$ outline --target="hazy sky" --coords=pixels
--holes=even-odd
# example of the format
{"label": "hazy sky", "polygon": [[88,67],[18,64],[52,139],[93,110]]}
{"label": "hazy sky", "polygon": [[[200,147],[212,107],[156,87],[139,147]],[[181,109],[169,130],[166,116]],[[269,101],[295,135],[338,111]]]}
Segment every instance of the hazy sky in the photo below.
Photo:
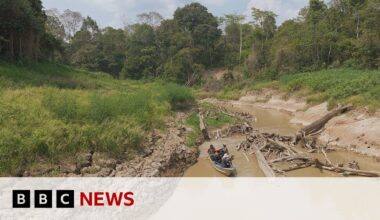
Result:
{"label": "hazy sky", "polygon": [[[110,26],[117,27],[121,27],[126,23],[134,23],[136,20],[136,15],[144,12],[153,11],[157,11],[165,17],[170,18],[177,7],[181,7],[193,1],[187,0],[63,0],[42,0],[45,9],[56,8],[62,12],[63,10],[68,9],[81,12],[85,16],[90,16],[96,20],[101,27]],[[253,6],[260,9],[273,11],[280,16],[278,17],[279,23],[287,19],[296,17],[300,8],[307,6],[308,0],[198,0],[198,2],[208,7],[213,14],[220,16],[229,13],[234,13],[250,15],[250,8]]]}

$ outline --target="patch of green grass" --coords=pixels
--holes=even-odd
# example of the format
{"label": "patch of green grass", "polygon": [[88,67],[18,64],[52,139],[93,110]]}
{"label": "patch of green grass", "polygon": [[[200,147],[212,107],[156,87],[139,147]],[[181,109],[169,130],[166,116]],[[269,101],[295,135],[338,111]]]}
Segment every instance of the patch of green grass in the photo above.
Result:
{"label": "patch of green grass", "polygon": [[225,114],[221,113],[216,113],[214,114],[209,116],[205,118],[205,122],[209,127],[214,128],[220,128],[226,125],[233,124],[237,122],[236,118],[234,118]]}
{"label": "patch of green grass", "polygon": [[216,96],[218,99],[227,100],[238,100],[240,98],[242,90],[233,88],[226,87],[221,91],[216,94]]}
{"label": "patch of green grass", "polygon": [[195,100],[191,90],[182,86],[172,83],[165,83],[162,85],[164,89],[162,93],[162,98],[163,100],[167,100],[170,104],[173,110],[183,110],[194,104]]}
{"label": "patch of green grass", "polygon": [[202,102],[201,107],[204,112],[209,112],[209,113],[205,118],[205,122],[210,128],[214,129],[218,128],[222,128],[224,126],[234,124],[238,122],[238,119],[228,115],[220,111],[219,110],[217,107],[210,103],[203,103]]}
{"label": "patch of green grass", "polygon": [[194,112],[190,114],[186,119],[186,124],[194,128],[198,128],[199,126],[200,121],[198,116],[197,113]]}
{"label": "patch of green grass", "polygon": [[[15,66],[7,64],[0,64],[0,92],[0,176],[12,176],[19,175],[24,169],[40,163],[55,164],[60,164],[69,160],[76,160],[76,155],[89,152],[93,150],[119,158],[132,157],[125,153],[136,151],[142,144],[144,136],[154,128],[162,128],[166,117],[170,117],[172,111],[191,103],[194,99],[190,90],[184,87],[160,82],[146,83],[135,81],[119,81],[101,73],[84,72],[53,64],[38,64],[31,66]],[[175,92],[168,91],[174,88]]]}
{"label": "patch of green grass", "polygon": [[188,135],[186,139],[186,142],[187,146],[195,146],[197,142],[201,135],[201,132],[199,128],[199,124],[200,122],[197,113],[193,112],[186,118],[186,125],[188,125],[192,129],[190,133]]}
{"label": "patch of green grass", "polygon": [[359,106],[369,105],[373,109],[377,108],[380,104],[380,71],[369,70],[339,69],[330,69],[316,72],[304,73],[282,76],[279,81],[281,85],[287,92],[292,93],[302,90],[307,90],[308,92],[310,101],[329,101],[331,105],[338,103],[352,103]]}
{"label": "patch of green grass", "polygon": [[[349,103],[358,106],[368,106],[371,111],[373,112],[380,108],[380,70],[358,70],[347,68],[339,68],[337,69],[327,69],[319,71],[301,73],[284,75],[278,79],[273,81],[256,81],[248,80],[244,85],[245,90],[254,91],[265,89],[272,89],[287,93],[289,95],[293,94],[305,97],[309,103],[316,104],[327,101],[330,108],[334,107],[337,103]],[[221,97],[226,98],[230,98],[235,99],[236,91],[234,91],[233,87],[229,87],[221,94],[228,94]],[[239,86],[243,83],[238,83]]]}
{"label": "patch of green grass", "polygon": [[350,103],[356,106],[367,106],[373,112],[380,108],[380,70],[357,70],[349,68],[339,68],[335,69],[328,69],[317,71],[283,75],[277,79],[272,81],[265,81],[250,79],[235,83],[226,87],[214,96],[222,99],[238,99],[243,91],[255,91],[265,89],[272,89],[291,94],[299,95],[306,98],[309,103],[315,104],[327,101],[330,107],[334,107],[338,103]]}

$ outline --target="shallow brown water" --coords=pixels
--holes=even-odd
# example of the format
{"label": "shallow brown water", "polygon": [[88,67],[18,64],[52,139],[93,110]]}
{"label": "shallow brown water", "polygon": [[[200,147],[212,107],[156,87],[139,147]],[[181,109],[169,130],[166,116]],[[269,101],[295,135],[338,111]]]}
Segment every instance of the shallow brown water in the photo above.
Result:
{"label": "shallow brown water", "polygon": [[[185,177],[223,177],[223,175],[216,171],[212,166],[207,158],[207,150],[212,143],[218,150],[224,144],[226,144],[229,150],[230,154],[234,155],[234,164],[237,169],[237,177],[263,177],[264,175],[258,165],[256,158],[252,155],[248,155],[242,152],[238,152],[235,147],[246,138],[243,136],[236,136],[204,143],[200,148],[201,153],[197,163],[185,172]],[[264,109],[250,105],[234,104],[226,104],[228,105],[223,105],[228,111],[249,113],[257,118],[253,123],[254,127],[264,132],[269,132],[278,133],[282,135],[290,135],[295,133],[299,127],[295,125],[290,124],[291,116],[290,114],[284,112]]]}
{"label": "shallow brown water", "polygon": [[[247,155],[241,151],[238,152],[235,147],[246,138],[243,136],[235,136],[204,143],[200,148],[201,153],[197,163],[195,165],[188,169],[184,176],[187,177],[225,177],[214,169],[207,158],[207,150],[212,143],[218,150],[225,143],[228,147],[230,154],[234,155],[234,164],[237,169],[237,177],[263,177],[264,175],[260,169],[254,155]],[[230,111],[235,112],[249,113],[257,118],[253,122],[254,128],[258,129],[262,132],[277,133],[283,135],[294,135],[300,126],[289,123],[293,116],[287,112],[277,111],[279,110],[265,109],[251,104],[247,104],[236,102],[222,103],[221,105]],[[329,159],[335,164],[350,162],[354,160],[358,162],[361,169],[366,170],[375,170],[380,171],[380,163],[373,158],[350,152],[340,151],[328,153]],[[311,167],[286,173],[286,176],[293,177],[333,177],[340,176],[339,174],[332,172],[324,171]],[[324,161],[323,155],[317,155],[320,160]]]}
{"label": "shallow brown water", "polygon": [[263,132],[273,133],[277,133],[281,135],[294,135],[300,126],[293,124],[289,123],[293,116],[289,113],[281,111],[269,109],[265,109],[251,104],[246,104],[238,102],[230,102],[222,106],[228,110],[233,112],[248,113],[252,115],[256,118],[253,123],[254,128],[258,129]]}
{"label": "shallow brown water", "polygon": [[214,169],[211,164],[207,157],[207,150],[212,143],[218,150],[225,143],[228,147],[229,151],[231,155],[234,155],[234,164],[237,169],[237,176],[240,177],[264,176],[259,168],[256,160],[251,156],[247,155],[247,157],[241,152],[236,151],[235,146],[244,140],[244,137],[241,136],[237,137],[232,137],[224,139],[221,139],[209,142],[204,143],[200,148],[201,153],[197,163],[193,166],[185,173],[185,177],[225,177]]}

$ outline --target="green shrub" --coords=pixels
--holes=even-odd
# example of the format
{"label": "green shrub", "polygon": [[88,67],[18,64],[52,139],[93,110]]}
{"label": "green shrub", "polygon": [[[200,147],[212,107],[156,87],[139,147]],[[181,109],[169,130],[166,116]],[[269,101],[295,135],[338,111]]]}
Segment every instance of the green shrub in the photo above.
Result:
{"label": "green shrub", "polygon": [[69,92],[61,91],[57,92],[57,91],[52,89],[48,89],[45,93],[44,95],[43,102],[43,106],[50,111],[59,119],[63,120],[67,122],[74,121],[78,120],[82,118],[82,115],[80,115],[80,109],[83,107],[79,105],[79,104],[75,95]]}
{"label": "green shrub", "polygon": [[187,146],[195,146],[197,142],[198,138],[199,140],[201,136],[201,132],[199,126],[200,121],[197,113],[193,112],[186,118],[186,124],[191,127],[192,130],[191,131],[187,136],[186,138],[186,142]]}
{"label": "green shrub", "polygon": [[183,110],[188,108],[193,104],[195,100],[193,95],[190,89],[173,83],[162,84],[163,89],[161,99],[169,102],[170,105],[173,110]]}

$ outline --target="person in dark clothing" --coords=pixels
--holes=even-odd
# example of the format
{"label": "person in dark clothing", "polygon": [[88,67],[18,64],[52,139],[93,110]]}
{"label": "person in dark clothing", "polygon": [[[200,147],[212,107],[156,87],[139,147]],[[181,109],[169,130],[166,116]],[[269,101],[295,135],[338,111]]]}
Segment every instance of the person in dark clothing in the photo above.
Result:
{"label": "person in dark clothing", "polygon": [[222,159],[222,164],[224,168],[230,168],[231,166],[231,157],[227,154],[229,153],[225,153]]}
{"label": "person in dark clothing", "polygon": [[229,153],[228,150],[227,146],[224,144],[223,147],[224,148],[222,148],[218,150],[217,149],[217,154],[220,159],[220,163],[223,157],[227,152],[227,154]]}
{"label": "person in dark clothing", "polygon": [[227,147],[224,143],[223,145],[223,149],[222,147],[223,152],[228,154],[229,152]]}

